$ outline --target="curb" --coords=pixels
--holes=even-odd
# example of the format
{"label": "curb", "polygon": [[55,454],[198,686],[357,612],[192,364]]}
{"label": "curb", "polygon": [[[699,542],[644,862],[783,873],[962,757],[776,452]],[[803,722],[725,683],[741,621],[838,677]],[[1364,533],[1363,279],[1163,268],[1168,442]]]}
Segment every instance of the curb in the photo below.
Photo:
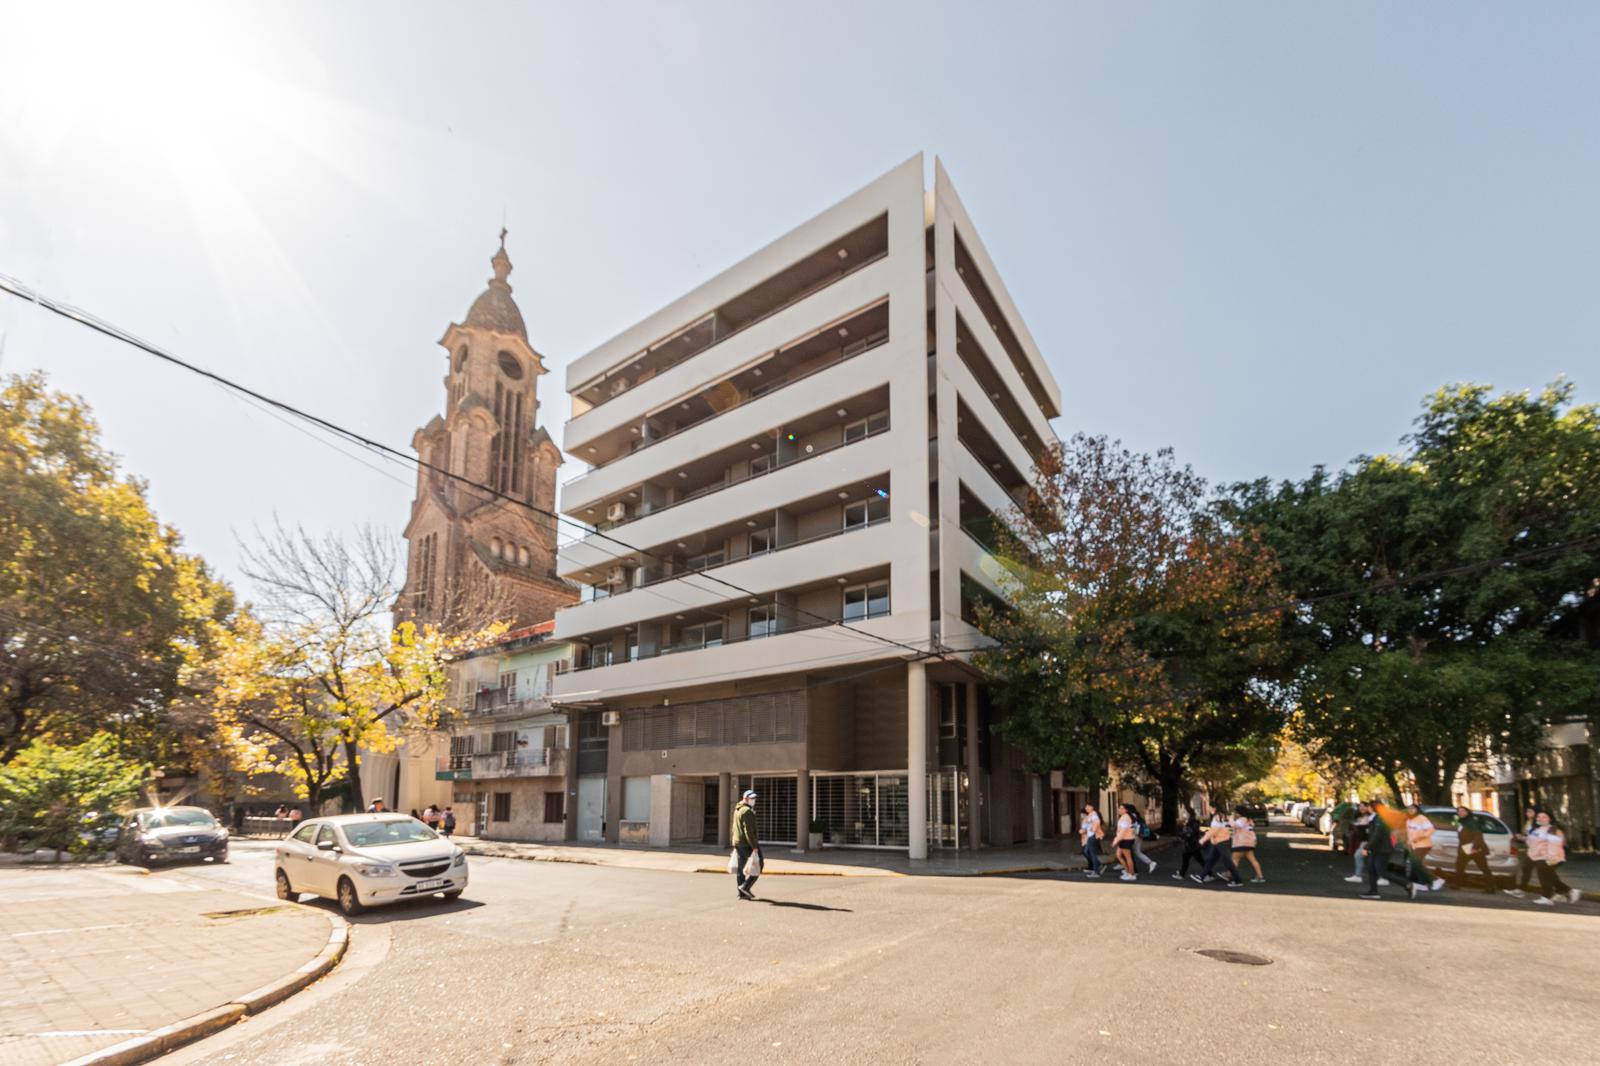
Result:
{"label": "curb", "polygon": [[215,1008],[70,1061],[64,1066],[129,1066],[147,1061],[191,1042],[218,1032],[285,999],[323,977],[338,964],[347,949],[349,938],[349,925],[342,916],[323,912],[331,927],[327,942],[319,954],[289,975],[257,988]]}

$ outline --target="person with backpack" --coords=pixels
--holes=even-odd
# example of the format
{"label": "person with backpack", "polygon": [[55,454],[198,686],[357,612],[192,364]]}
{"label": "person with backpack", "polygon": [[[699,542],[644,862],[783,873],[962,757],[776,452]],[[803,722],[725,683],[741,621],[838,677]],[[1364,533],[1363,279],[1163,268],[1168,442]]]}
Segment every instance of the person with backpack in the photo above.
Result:
{"label": "person with backpack", "polygon": [[1556,870],[1566,859],[1566,840],[1564,832],[1547,811],[1537,814],[1534,830],[1529,835],[1529,854],[1539,881],[1541,895],[1533,901],[1538,905],[1552,906],[1557,902],[1557,893],[1566,896],[1567,902],[1576,903],[1581,899],[1581,891],[1566,885]]}
{"label": "person with backpack", "polygon": [[1153,836],[1141,814],[1131,805],[1124,805],[1135,821],[1132,852],[1135,863],[1143,863],[1146,867],[1146,873],[1154,874],[1158,864],[1144,855],[1142,847],[1142,840]]}
{"label": "person with backpack", "polygon": [[446,838],[450,838],[453,834],[457,825],[457,820],[452,807],[446,807],[443,813],[441,821],[442,833]]}
{"label": "person with backpack", "polygon": [[1209,849],[1202,872],[1201,882],[1205,883],[1217,879],[1219,865],[1222,870],[1221,878],[1228,887],[1240,887],[1243,882],[1232,859],[1232,828],[1223,812],[1219,809],[1214,812],[1212,819],[1202,838],[1203,845]]}
{"label": "person with backpack", "polygon": [[759,875],[747,876],[745,870],[752,856],[761,854],[758,836],[759,831],[755,810],[757,792],[748,789],[743,794],[739,803],[734,807],[731,841],[737,857],[737,866],[734,872],[738,897],[743,900],[754,900],[753,887]]}
{"label": "person with backpack", "polygon": [[1103,823],[1094,803],[1086,803],[1082,809],[1079,831],[1082,853],[1088,865],[1087,876],[1097,878],[1101,876],[1102,868],[1100,853],[1100,843],[1104,835]]}

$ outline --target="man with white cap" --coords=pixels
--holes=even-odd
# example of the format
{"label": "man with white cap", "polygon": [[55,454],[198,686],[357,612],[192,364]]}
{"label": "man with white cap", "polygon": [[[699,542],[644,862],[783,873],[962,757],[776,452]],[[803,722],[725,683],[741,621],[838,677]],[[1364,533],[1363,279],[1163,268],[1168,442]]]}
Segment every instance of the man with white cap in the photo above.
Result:
{"label": "man with white cap", "polygon": [[731,842],[737,853],[737,869],[735,873],[738,897],[745,900],[754,900],[753,887],[758,877],[745,875],[744,870],[752,854],[760,854],[757,819],[754,808],[757,801],[757,793],[748,789],[743,794],[739,803],[734,808],[731,832]]}

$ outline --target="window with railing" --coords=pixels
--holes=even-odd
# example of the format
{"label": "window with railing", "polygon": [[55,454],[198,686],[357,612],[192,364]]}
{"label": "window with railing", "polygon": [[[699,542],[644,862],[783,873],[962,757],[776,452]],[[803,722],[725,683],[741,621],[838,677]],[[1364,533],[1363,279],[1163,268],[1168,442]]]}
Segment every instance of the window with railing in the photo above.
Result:
{"label": "window with railing", "polygon": [[878,581],[845,587],[843,595],[843,617],[846,622],[875,618],[889,613],[889,587],[887,581]]}

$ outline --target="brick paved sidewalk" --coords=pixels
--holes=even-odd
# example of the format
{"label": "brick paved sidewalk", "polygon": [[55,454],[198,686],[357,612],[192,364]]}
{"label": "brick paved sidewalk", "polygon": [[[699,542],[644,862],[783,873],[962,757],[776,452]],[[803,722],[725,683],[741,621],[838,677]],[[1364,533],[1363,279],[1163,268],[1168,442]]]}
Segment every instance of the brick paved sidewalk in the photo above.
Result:
{"label": "brick paved sidewalk", "polygon": [[328,942],[331,925],[323,913],[239,893],[186,887],[124,867],[0,870],[0,1032],[0,1060],[10,1066],[50,1066],[93,1052],[218,1006],[292,972],[315,957]]}

